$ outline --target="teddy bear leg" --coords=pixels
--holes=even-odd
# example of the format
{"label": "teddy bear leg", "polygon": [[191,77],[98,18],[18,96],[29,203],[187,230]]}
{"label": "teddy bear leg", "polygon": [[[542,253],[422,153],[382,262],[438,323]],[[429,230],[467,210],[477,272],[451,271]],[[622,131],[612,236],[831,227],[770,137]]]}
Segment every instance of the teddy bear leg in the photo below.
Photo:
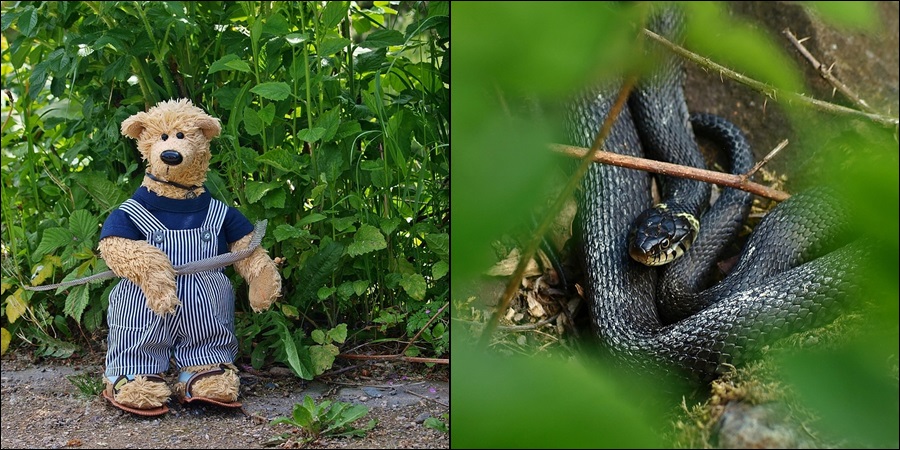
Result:
{"label": "teddy bear leg", "polygon": [[189,402],[195,400],[211,401],[222,406],[241,406],[236,402],[239,392],[240,380],[237,374],[237,368],[230,363],[189,366],[183,368],[176,387],[176,394],[184,401]]}

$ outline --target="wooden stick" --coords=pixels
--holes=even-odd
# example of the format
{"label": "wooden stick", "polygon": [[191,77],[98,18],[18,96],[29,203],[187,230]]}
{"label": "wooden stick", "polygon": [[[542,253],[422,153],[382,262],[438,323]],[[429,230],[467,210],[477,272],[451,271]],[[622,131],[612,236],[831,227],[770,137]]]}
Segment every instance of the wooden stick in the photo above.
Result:
{"label": "wooden stick", "polygon": [[772,86],[747,77],[712,61],[708,58],[698,55],[671,42],[650,30],[644,29],[643,34],[679,55],[705,68],[714,70],[729,78],[752,88],[777,101],[781,99],[789,102],[795,102],[822,111],[866,119],[884,126],[895,127],[900,123],[900,118],[865,112],[807,97],[801,94],[780,90]]}
{"label": "wooden stick", "polygon": [[[599,150],[594,156],[593,161],[627,168],[692,179],[744,190],[751,193],[778,201],[786,200],[790,195],[782,191],[760,184],[744,180],[741,175],[736,175],[653,160],[623,155]],[[588,152],[584,148],[555,144],[549,144],[552,150],[574,157],[582,157]]]}
{"label": "wooden stick", "polygon": [[746,173],[740,176],[742,183],[746,183],[749,179],[754,174],[764,165],[770,160],[790,142],[786,139],[782,141],[760,161],[756,163],[752,169]]}
{"label": "wooden stick", "polygon": [[858,105],[864,111],[875,114],[879,112],[870,106],[831,73],[832,66],[827,68],[814,57],[802,43],[806,38],[799,41],[789,28],[785,28],[782,32],[788,39],[808,61],[812,64],[813,68],[817,70],[822,77],[849,99]]}

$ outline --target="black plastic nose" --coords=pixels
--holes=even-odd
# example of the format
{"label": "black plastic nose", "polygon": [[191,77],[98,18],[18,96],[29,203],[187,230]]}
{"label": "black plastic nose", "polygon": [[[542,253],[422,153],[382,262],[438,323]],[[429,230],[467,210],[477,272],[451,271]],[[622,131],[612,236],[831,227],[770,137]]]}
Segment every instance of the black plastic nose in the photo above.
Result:
{"label": "black plastic nose", "polygon": [[168,165],[174,166],[180,164],[183,160],[182,155],[176,151],[172,150],[166,150],[161,153],[160,157],[162,161]]}

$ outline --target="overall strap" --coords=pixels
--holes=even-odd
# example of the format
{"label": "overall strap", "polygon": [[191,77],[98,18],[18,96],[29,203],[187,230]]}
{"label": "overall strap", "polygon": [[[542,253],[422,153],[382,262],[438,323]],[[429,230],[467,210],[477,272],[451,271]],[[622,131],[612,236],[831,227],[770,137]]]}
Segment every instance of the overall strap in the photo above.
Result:
{"label": "overall strap", "polygon": [[221,229],[228,210],[227,205],[220,201],[211,198],[207,216],[201,227],[215,231],[216,235]]}
{"label": "overall strap", "polygon": [[154,231],[164,230],[168,230],[163,224],[144,207],[139,203],[132,199],[128,199],[119,206],[120,209],[126,212],[134,224],[149,238]]}

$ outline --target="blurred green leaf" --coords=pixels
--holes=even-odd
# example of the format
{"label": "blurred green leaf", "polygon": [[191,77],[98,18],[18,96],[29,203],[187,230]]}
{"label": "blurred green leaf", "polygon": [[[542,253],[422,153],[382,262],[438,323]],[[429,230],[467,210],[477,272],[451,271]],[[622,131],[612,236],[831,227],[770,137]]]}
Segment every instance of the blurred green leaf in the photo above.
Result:
{"label": "blurred green leaf", "polygon": [[879,20],[879,11],[875,2],[867,1],[807,1],[802,3],[821,15],[824,19],[833,24],[845,27],[872,31],[873,27],[880,26]]}

